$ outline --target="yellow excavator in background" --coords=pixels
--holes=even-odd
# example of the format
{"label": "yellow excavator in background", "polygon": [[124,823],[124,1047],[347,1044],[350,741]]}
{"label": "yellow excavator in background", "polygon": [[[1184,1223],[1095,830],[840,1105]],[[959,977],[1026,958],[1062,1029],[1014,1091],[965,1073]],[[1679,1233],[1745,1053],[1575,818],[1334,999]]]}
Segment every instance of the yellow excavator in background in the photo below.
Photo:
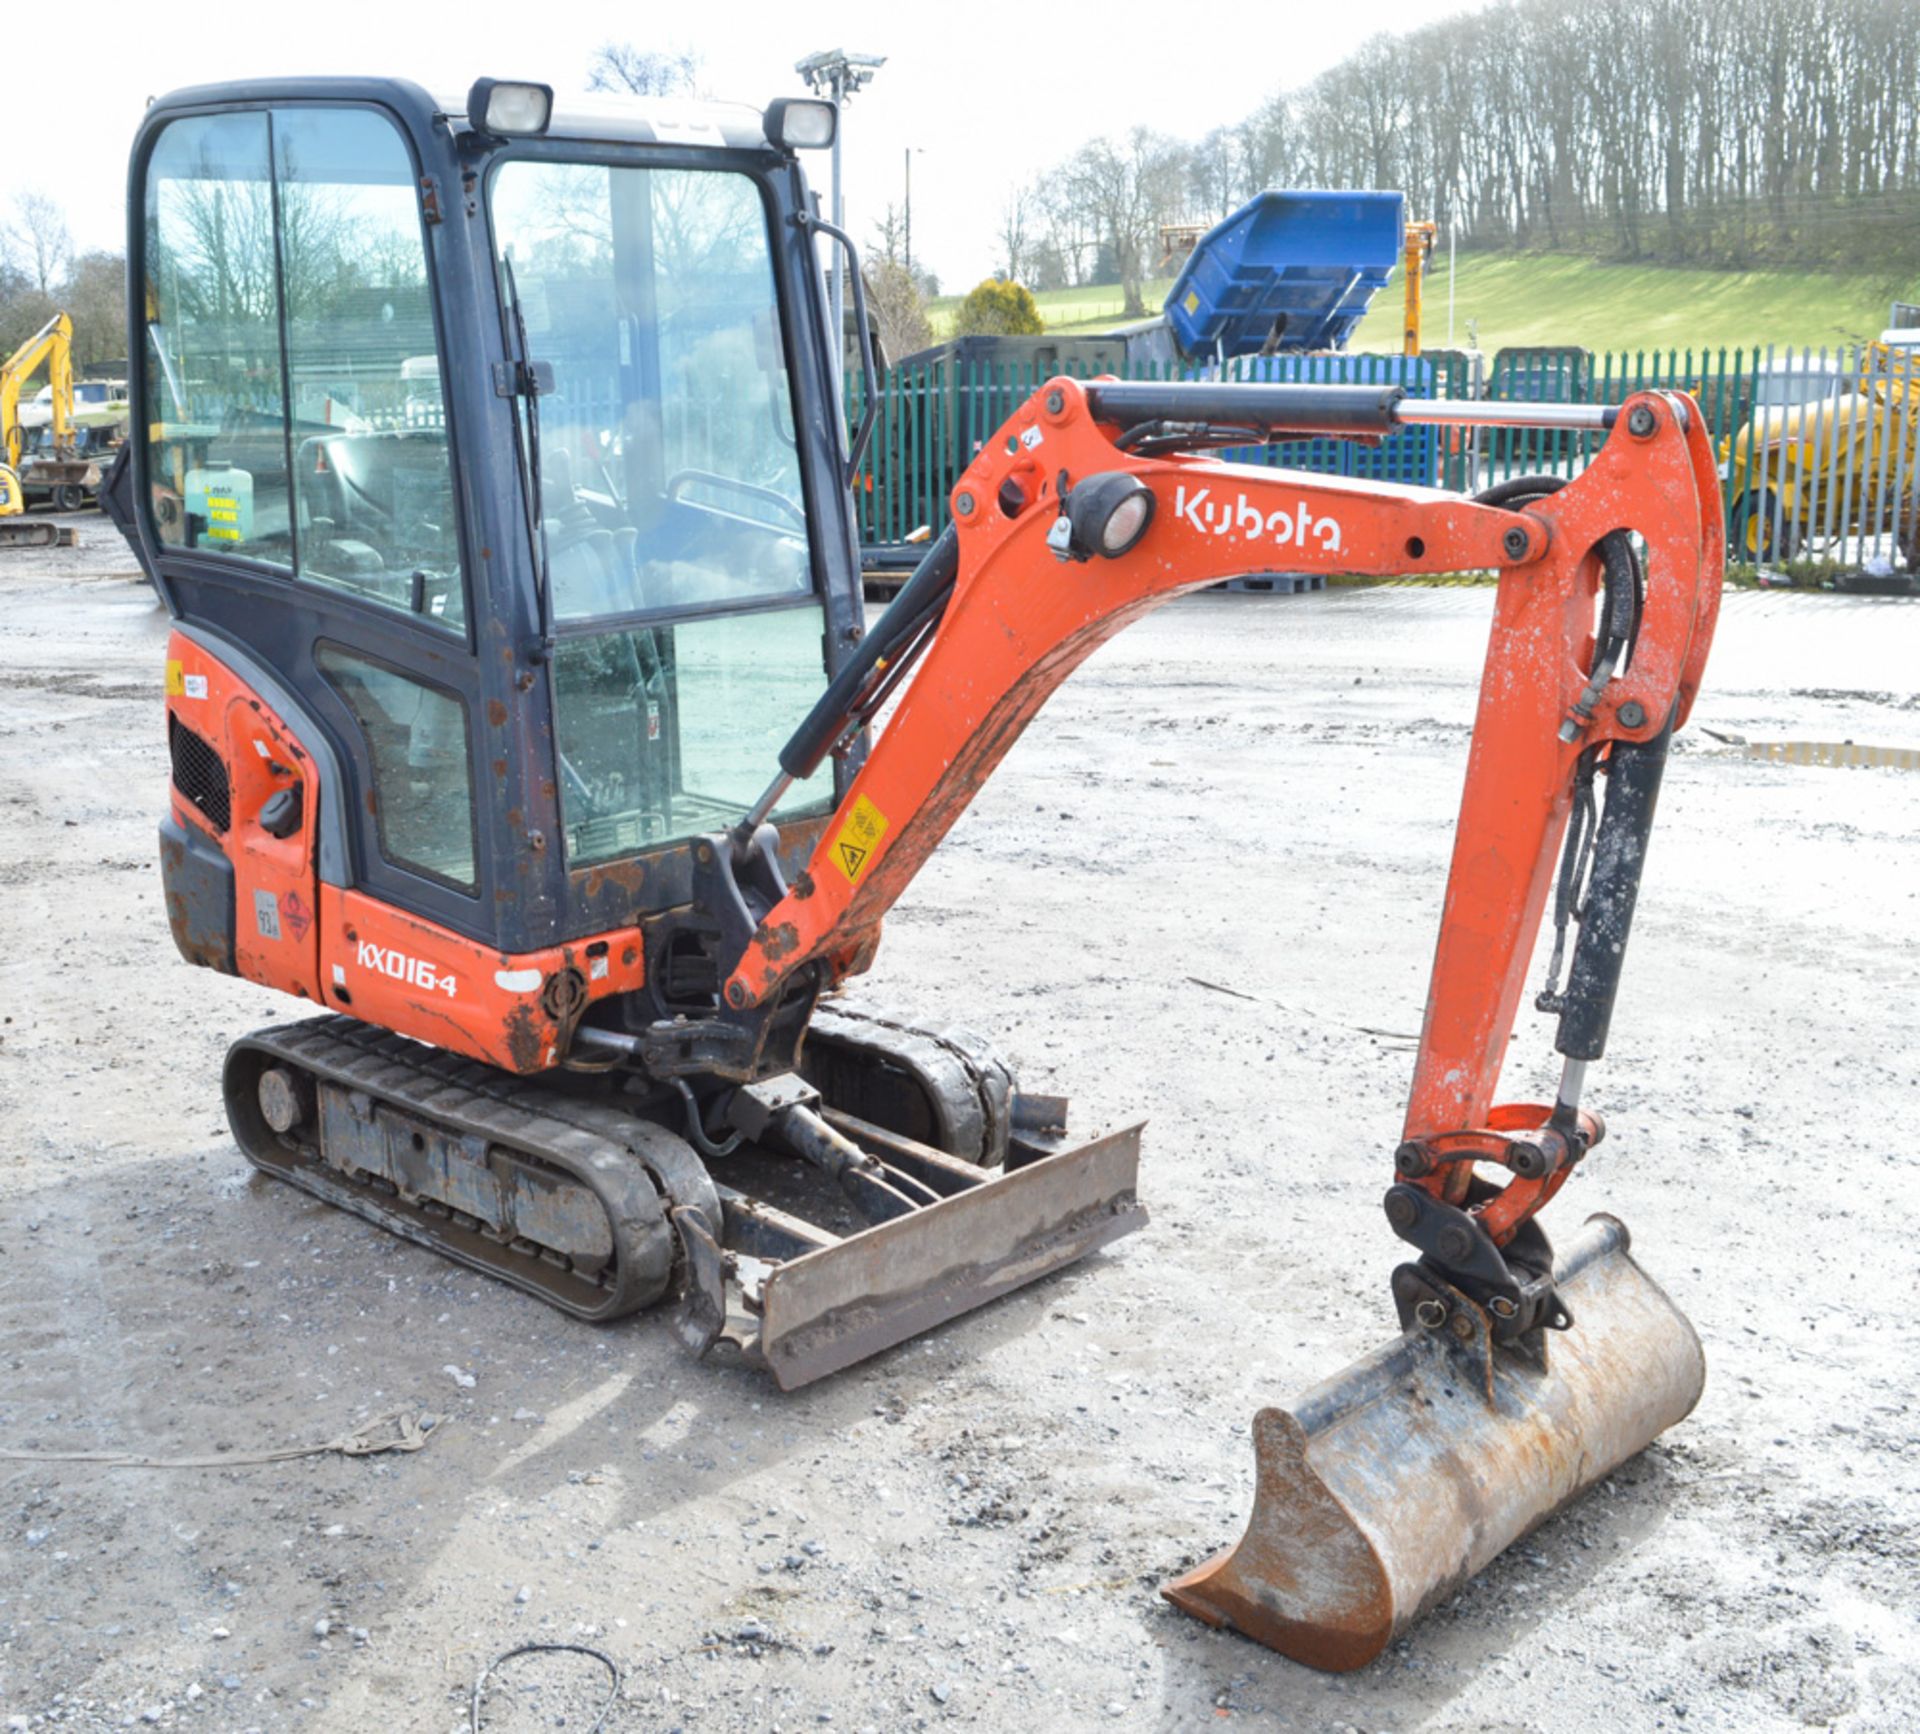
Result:
{"label": "yellow excavator in background", "polygon": [[1410,357],[1419,356],[1422,346],[1421,334],[1424,282],[1437,238],[1437,225],[1431,221],[1408,221],[1404,233],[1403,286],[1403,353]]}
{"label": "yellow excavator in background", "polygon": [[[99,467],[76,451],[74,431],[74,395],[71,354],[73,331],[70,316],[60,311],[0,365],[0,547],[73,545],[74,531],[48,521],[25,521],[27,487],[97,488],[100,478]],[[52,453],[26,462],[19,408],[23,387],[43,363],[47,364],[52,394]]]}

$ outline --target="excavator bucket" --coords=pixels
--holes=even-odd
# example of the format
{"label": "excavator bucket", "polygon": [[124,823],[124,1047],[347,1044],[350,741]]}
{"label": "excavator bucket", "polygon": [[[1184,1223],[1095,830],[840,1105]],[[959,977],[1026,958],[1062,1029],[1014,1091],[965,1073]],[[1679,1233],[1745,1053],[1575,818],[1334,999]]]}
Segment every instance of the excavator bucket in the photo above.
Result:
{"label": "excavator bucket", "polygon": [[1513,1347],[1494,1343],[1487,1314],[1455,1289],[1400,1337],[1307,1393],[1291,1410],[1267,1409],[1255,1416],[1256,1493],[1248,1529],[1239,1544],[1162,1588],[1170,1602],[1214,1626],[1228,1626],[1307,1665],[1333,1671],[1357,1670],[1378,1657],[1392,1639],[1520,1538],[1687,1416],[1702,1392],[1706,1368],[1699,1340],[1686,1318],[1629,1255],[1626,1226],[1604,1214],[1590,1218],[1580,1239],[1558,1262],[1556,1284],[1573,1327]]}

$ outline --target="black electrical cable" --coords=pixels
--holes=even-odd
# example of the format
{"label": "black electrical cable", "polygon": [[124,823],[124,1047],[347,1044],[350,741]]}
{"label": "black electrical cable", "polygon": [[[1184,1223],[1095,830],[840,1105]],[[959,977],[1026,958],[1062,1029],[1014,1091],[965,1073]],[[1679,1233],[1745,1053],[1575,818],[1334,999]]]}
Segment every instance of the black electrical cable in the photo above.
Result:
{"label": "black electrical cable", "polygon": [[611,1678],[611,1688],[592,1723],[585,1729],[584,1734],[595,1734],[602,1728],[621,1695],[623,1679],[619,1664],[604,1651],[587,1645],[561,1642],[529,1642],[504,1651],[487,1664],[475,1681],[469,1704],[469,1727],[473,1734],[479,1734],[481,1723],[481,1709],[488,1679],[502,1663],[523,1655],[541,1653],[577,1653],[591,1658],[606,1668]]}

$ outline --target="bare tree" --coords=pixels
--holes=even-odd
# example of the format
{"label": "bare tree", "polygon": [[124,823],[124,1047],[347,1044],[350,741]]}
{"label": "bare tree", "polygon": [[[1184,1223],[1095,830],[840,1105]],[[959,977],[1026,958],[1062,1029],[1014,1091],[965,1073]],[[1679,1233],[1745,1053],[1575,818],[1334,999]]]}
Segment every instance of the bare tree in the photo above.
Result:
{"label": "bare tree", "polygon": [[1031,243],[1030,226],[1036,202],[1032,194],[1016,185],[1007,188],[999,216],[998,241],[1000,259],[996,274],[1008,280],[1026,282],[1029,276]]}
{"label": "bare tree", "polygon": [[691,51],[672,52],[640,49],[631,44],[607,42],[596,49],[589,65],[588,89],[595,91],[623,92],[645,96],[695,95],[701,59]]}
{"label": "bare tree", "polygon": [[868,304],[887,355],[896,360],[929,347],[933,342],[933,333],[918,283],[900,258],[885,256],[874,258],[866,270]]}
{"label": "bare tree", "polygon": [[8,226],[5,236],[9,252],[18,258],[34,288],[44,295],[53,293],[72,261],[73,249],[62,206],[44,192],[28,189],[17,194],[14,201],[14,221]]}
{"label": "bare tree", "polygon": [[58,295],[62,306],[71,316],[74,324],[74,361],[84,368],[125,358],[127,350],[126,276],[124,255],[116,252],[92,251],[77,256]]}
{"label": "bare tree", "polygon": [[1087,282],[1099,248],[1093,215],[1062,176],[1057,174],[1046,177],[1036,184],[1033,195],[1046,222],[1046,238],[1039,251],[1058,279],[1051,287],[1070,287]]}
{"label": "bare tree", "polygon": [[1087,145],[1067,164],[1060,178],[1073,202],[1092,219],[1096,237],[1109,250],[1124,293],[1126,314],[1136,316],[1144,313],[1143,287],[1147,268],[1159,257],[1158,226],[1180,214],[1185,156],[1177,142],[1139,126],[1118,142],[1102,138]]}
{"label": "bare tree", "polygon": [[880,218],[874,223],[875,239],[868,250],[871,260],[899,263],[905,263],[905,223],[900,207],[889,202]]}

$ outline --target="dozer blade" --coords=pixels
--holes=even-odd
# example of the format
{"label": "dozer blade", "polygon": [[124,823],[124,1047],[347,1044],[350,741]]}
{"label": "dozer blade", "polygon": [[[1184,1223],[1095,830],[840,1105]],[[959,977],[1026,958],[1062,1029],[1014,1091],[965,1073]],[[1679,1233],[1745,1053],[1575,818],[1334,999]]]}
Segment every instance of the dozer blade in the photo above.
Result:
{"label": "dozer blade", "polygon": [[1168,1600],[1212,1625],[1231,1627],[1296,1660],[1336,1672],[1364,1667],[1401,1632],[1517,1540],[1689,1414],[1702,1392],[1706,1368],[1698,1338],[1685,1317],[1628,1255],[1628,1231],[1616,1218],[1596,1215],[1557,1266],[1556,1285],[1574,1326],[1553,1334],[1546,1356],[1493,1344],[1486,1314],[1457,1292],[1438,1329],[1418,1327],[1307,1393],[1291,1411],[1263,1409],[1254,1420],[1257,1479],[1253,1514],[1240,1544],[1162,1588]]}
{"label": "dozer blade", "polygon": [[[768,1367],[783,1390],[807,1384],[987,1303],[1144,1226],[1148,1216],[1136,1197],[1140,1129],[1135,1127],[1042,1158],[1001,1177],[974,1171],[941,1200],[780,1264],[760,1283],[757,1333],[742,1346]],[[889,1156],[900,1162],[910,1146],[898,1139],[889,1141]],[[952,1177],[962,1165],[941,1163],[939,1173]]]}

